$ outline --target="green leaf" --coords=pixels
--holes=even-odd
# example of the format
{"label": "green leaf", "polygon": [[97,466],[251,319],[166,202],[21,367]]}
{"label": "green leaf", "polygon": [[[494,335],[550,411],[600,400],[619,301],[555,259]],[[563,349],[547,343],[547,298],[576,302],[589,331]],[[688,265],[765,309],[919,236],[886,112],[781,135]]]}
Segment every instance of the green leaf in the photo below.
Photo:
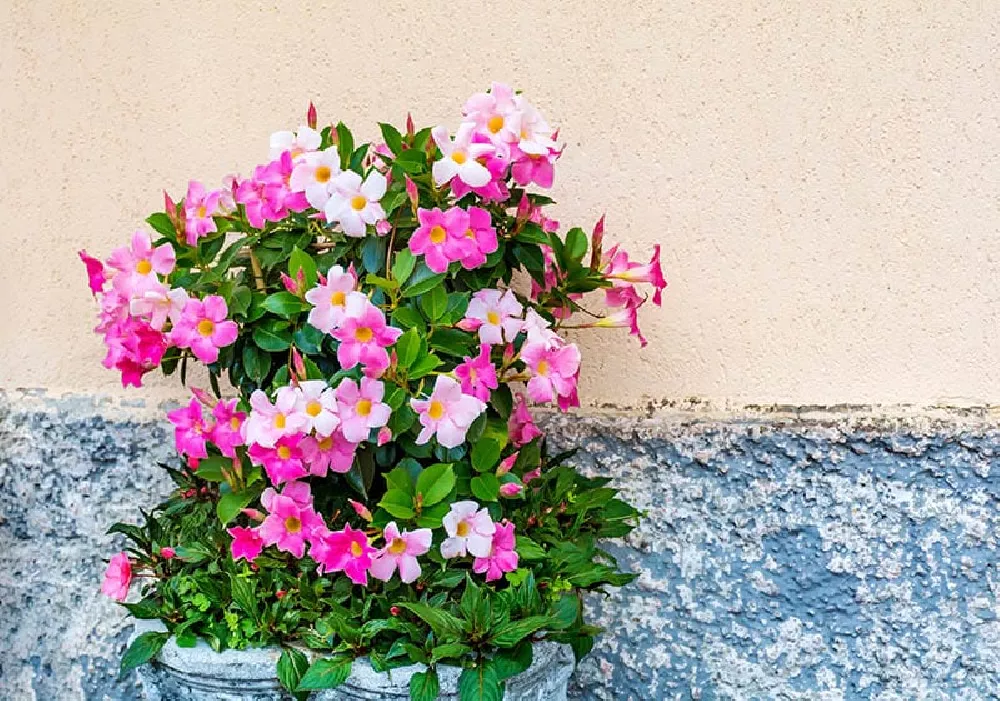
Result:
{"label": "green leaf", "polygon": [[317,659],[307,670],[297,685],[296,690],[303,690],[308,691],[334,688],[340,685],[347,679],[351,672],[353,663],[352,657],[348,655],[337,655],[332,657]]}
{"label": "green leaf", "polygon": [[492,642],[499,647],[512,647],[528,636],[550,624],[550,618],[546,616],[533,616],[510,622],[494,630],[492,637]]}
{"label": "green leaf", "polygon": [[392,313],[393,325],[403,328],[422,328],[424,325],[424,320],[420,312],[413,308],[406,306],[400,306]]}
{"label": "green leaf", "polygon": [[567,231],[564,247],[566,257],[571,261],[578,264],[585,254],[587,250],[587,236],[580,227],[576,227]]}
{"label": "green leaf", "polygon": [[490,438],[482,438],[473,446],[471,454],[471,461],[474,468],[479,472],[485,472],[490,470],[499,463],[501,448],[498,442]]}
{"label": "green leaf", "polygon": [[438,503],[448,496],[455,485],[456,479],[452,465],[448,463],[438,463],[426,467],[420,474],[416,483],[416,491],[418,495],[422,495],[422,506],[428,506]]}
{"label": "green leaf", "polygon": [[287,319],[309,309],[310,305],[289,292],[285,291],[270,294],[264,301],[262,306],[269,311],[277,315]]}
{"label": "green leaf", "polygon": [[225,479],[222,473],[223,469],[230,470],[232,467],[232,458],[217,456],[213,456],[201,460],[195,473],[198,478],[214,482],[221,482]]}
{"label": "green leaf", "polygon": [[223,524],[227,524],[233,520],[240,512],[244,508],[258,495],[258,491],[254,489],[249,489],[239,492],[230,492],[223,494],[216,506],[217,515]]}
{"label": "green leaf", "polygon": [[410,695],[411,701],[434,701],[438,698],[439,690],[439,682],[435,668],[430,668],[423,672],[417,672],[411,677],[409,685]]}
{"label": "green leaf", "polygon": [[461,358],[472,355],[476,336],[458,329],[436,328],[428,340],[429,346],[445,354]]}
{"label": "green leaf", "polygon": [[425,376],[442,364],[441,358],[432,353],[430,353],[421,357],[413,364],[409,370],[408,375],[409,379],[418,379]]}
{"label": "green leaf", "polygon": [[237,315],[244,315],[249,308],[252,298],[252,292],[247,286],[238,286],[233,289],[230,295],[227,303],[230,316]]}
{"label": "green leaf", "polygon": [[450,613],[439,608],[425,604],[400,602],[398,606],[409,610],[429,625],[439,638],[452,640],[461,637],[463,629],[463,621]]}
{"label": "green leaf", "polygon": [[432,649],[431,662],[435,663],[443,659],[450,659],[459,658],[471,651],[471,648],[466,644],[458,642],[454,642],[436,646]]}
{"label": "green leaf", "polygon": [[402,150],[402,136],[398,130],[392,125],[387,123],[379,123],[380,130],[385,143],[393,154],[399,154]]}
{"label": "green leaf", "polygon": [[256,589],[254,580],[230,574],[230,589],[233,602],[249,615],[256,620],[258,616]]}
{"label": "green leaf", "polygon": [[254,330],[252,335],[253,339],[257,346],[264,350],[271,352],[277,352],[285,350],[291,345],[291,334],[287,328],[282,330],[274,330],[261,326],[257,326]]}
{"label": "green leaf", "polygon": [[432,288],[421,297],[421,307],[427,317],[430,321],[436,321],[440,319],[447,309],[448,303],[448,295],[443,285],[439,285]]}
{"label": "green leaf", "polygon": [[325,334],[309,324],[304,324],[293,333],[293,340],[295,345],[302,353],[317,355],[322,352],[322,345],[326,336]]}
{"label": "green leaf", "polygon": [[290,692],[294,692],[302,676],[309,667],[309,662],[305,655],[301,652],[297,650],[286,648],[282,652],[277,664],[277,674],[279,681],[284,688]]}
{"label": "green leaf", "polygon": [[516,550],[520,558],[524,560],[539,560],[547,557],[547,552],[534,541],[525,536],[516,535]]}
{"label": "green leaf", "polygon": [[166,212],[158,212],[149,216],[146,221],[156,232],[171,240],[176,241],[176,231],[174,226]]}
{"label": "green leaf", "polygon": [[407,247],[396,252],[391,271],[393,278],[401,283],[405,282],[410,276],[416,264],[416,258]]}
{"label": "green leaf", "polygon": [[483,473],[471,479],[470,488],[472,492],[479,500],[489,502],[496,501],[498,497],[500,484],[498,479],[493,473]]}
{"label": "green leaf", "polygon": [[400,461],[400,464],[386,475],[386,481],[389,488],[399,490],[412,497],[414,494],[414,481],[413,474],[419,474],[419,470],[423,468],[414,460],[408,458]]}
{"label": "green leaf", "polygon": [[342,170],[348,170],[351,156],[354,150],[354,143],[353,136],[349,130],[342,122],[337,124],[336,129],[338,141],[337,148],[340,159],[340,165]]}
{"label": "green leaf", "polygon": [[413,518],[414,514],[412,497],[405,492],[397,489],[390,489],[385,494],[378,505],[383,508],[391,515],[396,518],[407,519]]}
{"label": "green leaf", "polygon": [[387,238],[376,236],[367,236],[361,247],[361,255],[363,267],[367,272],[376,274],[380,272],[384,266],[385,262],[387,246]]}
{"label": "green leaf", "polygon": [[464,669],[459,679],[459,696],[461,701],[502,701],[504,693],[503,685],[499,678],[495,666],[487,660],[476,667]]}
{"label": "green leaf", "polygon": [[428,508],[424,508],[416,520],[417,527],[426,528],[438,528],[442,525],[443,518],[450,510],[450,505],[447,503],[439,503]]}
{"label": "green leaf", "polygon": [[120,667],[119,680],[137,667],[149,661],[159,652],[170,637],[170,632],[155,632],[151,631],[139,635],[132,643],[122,658]]}
{"label": "green leaf", "polygon": [[527,243],[549,245],[550,242],[549,237],[537,224],[529,222],[525,224],[515,237],[515,240]]}
{"label": "green leaf", "polygon": [[498,677],[502,680],[506,680],[524,672],[531,666],[533,655],[532,645],[528,640],[510,650],[505,650],[494,656],[491,660],[497,672]]}
{"label": "green leaf", "polygon": [[289,264],[288,269],[289,275],[293,280],[297,280],[298,271],[302,271],[306,289],[310,289],[316,285],[318,278],[317,266],[315,260],[307,253],[295,246],[292,250],[289,260]]}
{"label": "green leaf", "polygon": [[161,614],[159,602],[154,597],[149,597],[135,603],[123,603],[125,607],[134,618],[147,620],[159,618]]}
{"label": "green leaf", "polygon": [[415,328],[411,328],[400,336],[395,345],[396,355],[397,353],[398,366],[405,369],[410,367],[416,358],[420,349],[420,336]]}
{"label": "green leaf", "polygon": [[436,274],[427,267],[425,263],[421,260],[416,266],[414,271],[403,290],[403,297],[413,297],[422,294],[427,291],[440,284],[445,278],[445,273]]}
{"label": "green leaf", "polygon": [[579,597],[571,593],[564,593],[555,603],[552,608],[552,617],[548,627],[558,630],[564,630],[574,625],[580,616],[581,604]]}

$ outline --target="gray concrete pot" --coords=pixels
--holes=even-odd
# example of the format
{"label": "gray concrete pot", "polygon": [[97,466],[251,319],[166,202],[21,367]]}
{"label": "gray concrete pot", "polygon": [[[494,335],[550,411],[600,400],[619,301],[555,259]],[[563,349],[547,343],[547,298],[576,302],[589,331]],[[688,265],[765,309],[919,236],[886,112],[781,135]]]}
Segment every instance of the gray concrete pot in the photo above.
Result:
{"label": "gray concrete pot", "polygon": [[[217,653],[201,640],[194,648],[179,648],[171,638],[152,663],[140,667],[138,671],[148,701],[292,701],[282,689],[276,676],[276,664],[281,652],[276,647]],[[532,666],[523,673],[507,681],[505,699],[509,701],[565,701],[568,681],[575,665],[570,647],[550,642],[539,642],[534,645]],[[366,659],[355,660],[351,676],[337,689],[314,693],[315,701],[409,700],[409,678],[424,669],[423,665],[413,665],[382,673],[376,672]],[[457,701],[459,668],[439,666],[440,700]]]}

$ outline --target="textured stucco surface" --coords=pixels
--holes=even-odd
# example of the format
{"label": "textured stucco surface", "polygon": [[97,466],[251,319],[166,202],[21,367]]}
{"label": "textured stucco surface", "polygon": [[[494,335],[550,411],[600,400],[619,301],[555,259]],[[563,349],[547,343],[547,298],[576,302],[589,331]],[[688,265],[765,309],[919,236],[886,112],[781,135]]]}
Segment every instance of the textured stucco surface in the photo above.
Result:
{"label": "textured stucco surface", "polygon": [[[875,699],[883,701],[918,699],[989,699],[1000,685],[1000,626],[997,602],[1000,508],[994,468],[1000,446],[1000,421],[989,411],[884,417],[849,412],[823,415],[756,412],[725,418],[691,412],[641,418],[607,415],[549,417],[545,424],[556,445],[580,445],[579,463],[590,472],[611,475],[648,518],[629,541],[609,546],[630,569],[643,572],[636,584],[588,602],[593,616],[609,629],[574,677],[570,696],[579,699]],[[111,521],[126,518],[168,488],[150,464],[170,454],[169,436],[154,406],[124,405],[115,400],[0,393],[0,609],[0,699],[139,699],[134,680],[116,685],[113,672],[128,632],[119,609],[98,595],[101,561],[116,545],[102,532]]]}
{"label": "textured stucco surface", "polygon": [[556,178],[557,215],[563,222],[589,224],[608,211],[608,236],[642,252],[661,240],[671,286],[662,313],[644,309],[642,320],[652,345],[642,354],[629,345],[628,368],[621,365],[623,331],[586,334],[583,400],[624,406],[697,395],[717,401],[813,403],[866,402],[991,402],[1000,397],[1000,336],[997,332],[1000,260],[994,252],[1000,220],[1000,82],[996,57],[1000,3],[953,0],[721,0],[716,2],[625,0],[562,0],[494,6],[478,2],[178,2],[7,0],[0,2],[0,256],[5,262],[0,288],[6,311],[0,326],[0,387],[47,387],[55,391],[111,392],[117,380],[98,365],[101,354],[77,249],[108,253],[161,203],[161,187],[179,196],[190,177],[215,182],[230,171],[246,174],[265,155],[268,133],[297,123],[311,98],[324,118],[343,119],[371,138],[378,120],[401,122],[409,109],[421,123],[453,122],[465,97],[495,78],[518,84],[536,101],[569,144]]}

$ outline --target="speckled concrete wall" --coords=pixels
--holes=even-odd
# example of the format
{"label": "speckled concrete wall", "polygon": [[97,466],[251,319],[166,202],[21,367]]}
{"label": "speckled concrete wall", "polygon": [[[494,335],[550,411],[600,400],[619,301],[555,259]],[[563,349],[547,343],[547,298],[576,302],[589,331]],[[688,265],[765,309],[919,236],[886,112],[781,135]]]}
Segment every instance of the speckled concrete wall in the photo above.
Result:
{"label": "speckled concrete wall", "polygon": [[[828,414],[755,411],[722,417],[697,412],[661,413],[649,418],[604,415],[547,418],[546,426],[557,445],[581,445],[580,463],[591,472],[612,475],[649,518],[629,541],[610,546],[629,568],[643,572],[636,584],[590,602],[591,612],[609,630],[575,675],[574,699],[879,699],[991,699],[1000,685],[997,556],[1000,488],[992,472],[1000,442],[997,417],[982,411],[882,416],[847,410]],[[152,501],[167,488],[150,464],[170,454],[169,436],[154,407],[80,397],[50,398],[42,394],[0,393],[0,699],[139,699],[135,682],[114,683],[114,668],[124,644],[126,624],[117,608],[98,594],[101,560],[114,546],[103,530],[113,520],[131,517],[137,504]]]}

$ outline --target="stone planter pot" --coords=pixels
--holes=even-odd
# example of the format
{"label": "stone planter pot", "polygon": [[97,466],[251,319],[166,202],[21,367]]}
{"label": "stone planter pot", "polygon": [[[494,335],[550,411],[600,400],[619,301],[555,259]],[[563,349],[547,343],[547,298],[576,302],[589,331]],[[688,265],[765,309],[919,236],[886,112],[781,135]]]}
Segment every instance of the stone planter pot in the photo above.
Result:
{"label": "stone planter pot", "polygon": [[[217,653],[201,640],[195,648],[179,648],[171,639],[152,663],[140,667],[138,671],[148,701],[291,701],[291,697],[281,689],[276,674],[276,664],[281,652],[277,647]],[[523,673],[507,681],[505,698],[509,701],[565,701],[568,681],[574,667],[573,654],[568,646],[540,641],[534,645],[532,666]],[[411,676],[425,668],[420,664],[395,669],[388,673],[375,672],[365,658],[354,661],[352,674],[345,683],[336,689],[316,692],[313,697],[317,701],[393,700],[405,701],[409,699],[409,683]],[[439,666],[438,670],[440,686],[439,699],[450,701],[458,699],[457,685],[460,672],[459,668]]]}

